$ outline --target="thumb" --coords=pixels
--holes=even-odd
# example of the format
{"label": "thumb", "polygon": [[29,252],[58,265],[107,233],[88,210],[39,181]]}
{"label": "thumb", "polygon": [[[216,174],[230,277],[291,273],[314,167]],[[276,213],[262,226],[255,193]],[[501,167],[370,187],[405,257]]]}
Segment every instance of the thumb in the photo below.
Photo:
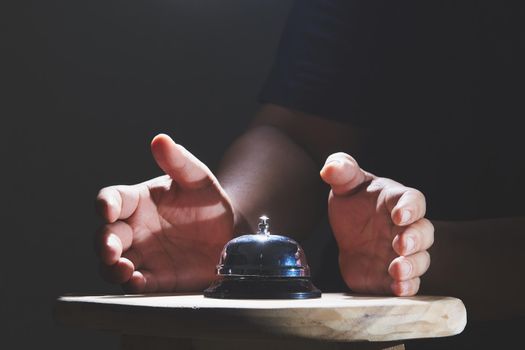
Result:
{"label": "thumb", "polygon": [[177,144],[167,135],[163,134],[159,134],[152,139],[151,146],[152,153],[160,168],[167,174],[178,184],[182,187],[194,189],[204,187],[213,181],[214,177],[208,167],[183,147]]}
{"label": "thumb", "polygon": [[328,157],[320,173],[322,179],[331,186],[334,195],[345,195],[349,194],[364,183],[372,180],[373,176],[367,172],[360,168],[358,164],[354,158],[347,154],[342,152],[332,154]]}

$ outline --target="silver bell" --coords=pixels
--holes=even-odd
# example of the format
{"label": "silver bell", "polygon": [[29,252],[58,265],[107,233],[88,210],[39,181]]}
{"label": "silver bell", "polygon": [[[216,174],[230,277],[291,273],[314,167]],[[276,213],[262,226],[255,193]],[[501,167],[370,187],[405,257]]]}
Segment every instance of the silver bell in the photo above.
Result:
{"label": "silver bell", "polygon": [[310,271],[304,251],[296,241],[285,236],[269,234],[269,220],[266,216],[262,216],[259,222],[257,234],[246,234],[233,239],[226,244],[221,254],[217,270],[218,279],[209,288],[204,291],[204,296],[214,298],[253,299],[273,299],[278,298],[291,299],[317,298],[321,296],[321,292],[310,282]]}

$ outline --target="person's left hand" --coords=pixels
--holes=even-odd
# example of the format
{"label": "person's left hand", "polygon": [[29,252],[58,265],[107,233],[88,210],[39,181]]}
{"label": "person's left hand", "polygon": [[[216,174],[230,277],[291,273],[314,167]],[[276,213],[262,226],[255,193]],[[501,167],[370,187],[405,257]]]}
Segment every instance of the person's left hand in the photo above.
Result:
{"label": "person's left hand", "polygon": [[329,220],[339,248],[339,262],[343,279],[351,290],[361,293],[392,294],[399,296],[413,296],[419,291],[420,278],[427,270],[430,264],[430,256],[427,250],[433,243],[434,235],[434,228],[431,222],[424,218],[426,207],[425,198],[421,192],[389,179],[377,177],[363,170],[352,157],[344,153],[337,153],[330,155],[321,171],[321,178],[332,187],[329,197]]}

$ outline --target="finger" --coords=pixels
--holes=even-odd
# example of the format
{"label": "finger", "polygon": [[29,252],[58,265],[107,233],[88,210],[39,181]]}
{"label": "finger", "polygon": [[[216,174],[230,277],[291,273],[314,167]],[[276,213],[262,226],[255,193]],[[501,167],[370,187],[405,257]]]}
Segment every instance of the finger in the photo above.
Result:
{"label": "finger", "polygon": [[129,249],[122,254],[122,258],[123,257],[131,261],[136,269],[140,269],[143,263],[143,257],[142,253],[138,250],[132,247],[133,248]]}
{"label": "finger", "polygon": [[390,287],[393,294],[397,296],[403,297],[416,295],[420,286],[420,278],[417,277],[412,279],[404,281],[396,281],[392,282]]}
{"label": "finger", "polygon": [[334,195],[346,195],[350,193],[362,184],[372,179],[372,175],[361,169],[355,159],[346,153],[341,152],[332,154],[328,157],[320,173],[322,179],[331,186]]}
{"label": "finger", "polygon": [[133,280],[126,284],[127,287],[135,288],[142,293],[151,293],[159,291],[159,283],[157,278],[154,274],[149,271],[145,270],[140,270],[135,274],[134,275]]}
{"label": "finger", "polygon": [[392,221],[397,225],[404,226],[408,225],[424,217],[426,210],[426,201],[424,195],[419,191],[415,189],[401,186],[399,188],[395,188],[388,192],[385,199],[387,208],[390,212]]}
{"label": "finger", "polygon": [[416,277],[422,276],[428,269],[430,265],[430,255],[427,251],[423,251],[409,256],[401,256],[394,259],[391,263],[388,269],[389,273],[395,281],[404,281],[412,279]]}
{"label": "finger", "polygon": [[110,223],[120,219],[121,220],[129,218],[135,211],[139,204],[140,194],[137,186],[116,185],[104,188],[98,192],[96,203],[98,211],[103,219]]}
{"label": "finger", "polygon": [[392,243],[393,248],[396,253],[400,255],[405,256],[429,249],[432,245],[434,241],[434,226],[427,218],[423,218],[408,226],[401,228],[404,230],[395,236]]}
{"label": "finger", "polygon": [[122,285],[123,290],[127,293],[142,293],[145,291],[146,283],[146,279],[144,276],[143,272],[139,271],[133,271],[132,275],[128,281]]}
{"label": "finger", "polygon": [[341,271],[341,275],[347,286],[354,292],[359,293],[385,294],[391,294],[390,286],[392,279],[390,275],[386,271],[384,263],[378,259],[365,257],[362,253],[348,255],[343,253],[339,255],[339,263]]}
{"label": "finger", "polygon": [[105,225],[99,230],[95,236],[95,251],[100,257],[102,262],[107,265],[112,265],[116,263],[121,256],[123,251],[126,251],[131,246],[133,238],[133,232],[131,227],[126,223],[122,221],[117,221],[117,222]]}
{"label": "finger", "polygon": [[151,145],[153,155],[157,163],[161,168],[167,174],[181,186],[194,189],[203,187],[209,184],[215,178],[206,165],[204,164],[182,146],[177,144],[168,136],[164,134],[160,134],[153,139]]}
{"label": "finger", "polygon": [[110,266],[102,264],[100,266],[100,273],[103,278],[107,281],[111,283],[123,284],[128,281],[131,277],[133,273],[134,269],[133,263],[127,259],[123,258],[120,258],[117,263]]}

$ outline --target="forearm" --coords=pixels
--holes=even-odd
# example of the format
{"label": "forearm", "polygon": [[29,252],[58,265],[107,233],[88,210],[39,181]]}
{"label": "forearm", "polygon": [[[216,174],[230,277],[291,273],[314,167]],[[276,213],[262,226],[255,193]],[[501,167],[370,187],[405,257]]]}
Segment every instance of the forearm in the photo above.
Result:
{"label": "forearm", "polygon": [[325,195],[319,174],[319,167],[310,156],[284,133],[274,126],[253,126],[243,135],[233,143],[224,156],[218,171],[218,179],[232,201],[235,213],[235,234],[254,232],[258,217],[264,214],[271,218],[271,226],[275,231],[298,238],[307,234],[316,223],[323,211],[326,201]]}
{"label": "forearm", "polygon": [[483,319],[506,318],[525,315],[525,302],[523,298],[525,267],[523,260],[523,251],[525,244],[525,218],[509,218],[486,220],[451,222],[433,221],[435,228],[435,243],[430,250],[432,258],[432,264],[427,274],[423,277],[422,292],[428,294],[436,294],[456,296],[464,300],[471,318],[476,319]]}

